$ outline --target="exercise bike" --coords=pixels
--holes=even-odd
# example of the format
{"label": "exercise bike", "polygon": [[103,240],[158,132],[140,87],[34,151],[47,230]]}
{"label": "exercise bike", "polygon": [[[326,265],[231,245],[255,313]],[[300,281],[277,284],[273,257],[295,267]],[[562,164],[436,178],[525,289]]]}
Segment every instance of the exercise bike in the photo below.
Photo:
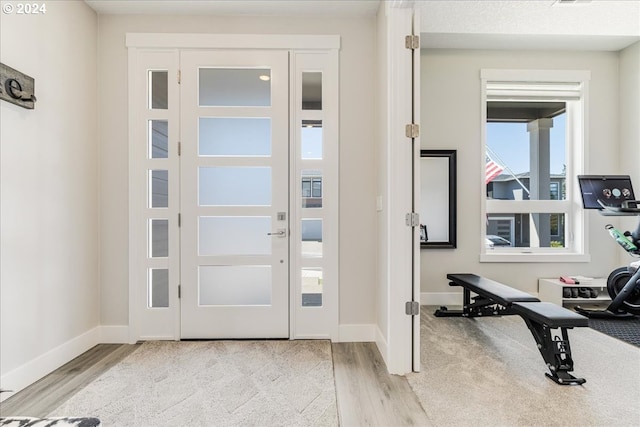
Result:
{"label": "exercise bike", "polygon": [[[578,176],[585,209],[598,209],[600,214],[604,216],[640,216],[640,201],[635,200],[629,176]],[[640,313],[640,259],[625,267],[621,267],[612,271],[607,279],[607,289],[611,302],[605,310],[596,310],[586,309],[578,306],[574,309],[581,314],[590,318],[621,319],[633,318]],[[606,225],[605,228],[621,247],[632,256],[640,257],[640,221],[635,231],[622,233],[610,224]]]}

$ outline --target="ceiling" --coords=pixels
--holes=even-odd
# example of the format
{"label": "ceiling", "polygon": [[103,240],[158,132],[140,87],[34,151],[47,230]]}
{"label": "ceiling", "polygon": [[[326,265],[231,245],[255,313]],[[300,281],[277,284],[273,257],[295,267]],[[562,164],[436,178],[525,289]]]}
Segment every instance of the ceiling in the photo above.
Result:
{"label": "ceiling", "polygon": [[100,14],[169,14],[192,15],[236,15],[259,16],[376,16],[379,0],[219,0],[85,0],[86,3]]}
{"label": "ceiling", "polygon": [[422,7],[420,24],[422,35],[421,46],[433,48],[501,49],[603,50],[618,51],[640,40],[640,0],[575,0],[571,1],[553,0],[463,0],[459,1],[429,0],[416,3]]}
{"label": "ceiling", "polygon": [[553,118],[565,112],[566,106],[566,102],[536,102],[532,101],[526,102],[521,102],[487,101],[487,122],[516,122],[527,123],[542,118]]}
{"label": "ceiling", "polygon": [[[640,0],[394,0],[402,6],[415,4],[420,13],[421,43],[423,48],[491,49],[596,50],[615,51],[622,49],[640,40]],[[153,14],[210,15],[352,17],[376,16],[381,0],[84,0],[99,14]]]}

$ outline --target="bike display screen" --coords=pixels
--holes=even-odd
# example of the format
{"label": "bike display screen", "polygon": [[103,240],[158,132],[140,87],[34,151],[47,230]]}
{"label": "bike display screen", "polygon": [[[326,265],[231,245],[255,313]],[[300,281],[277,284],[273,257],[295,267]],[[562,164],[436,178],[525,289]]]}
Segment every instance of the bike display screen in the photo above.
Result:
{"label": "bike display screen", "polygon": [[584,209],[604,209],[598,201],[599,199],[605,206],[621,208],[623,202],[629,200],[635,200],[635,196],[633,190],[630,177],[627,175],[586,175],[577,177],[580,186]]}

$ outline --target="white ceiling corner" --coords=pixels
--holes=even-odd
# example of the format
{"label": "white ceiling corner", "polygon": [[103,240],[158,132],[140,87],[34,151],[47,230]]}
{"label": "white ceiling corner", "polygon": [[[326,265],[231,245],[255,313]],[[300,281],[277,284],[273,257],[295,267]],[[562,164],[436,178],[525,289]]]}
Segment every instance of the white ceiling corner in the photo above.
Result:
{"label": "white ceiling corner", "polygon": [[380,2],[379,0],[85,0],[85,2],[99,14],[129,14],[194,15],[221,15],[225,16],[236,15],[259,16],[375,16]]}

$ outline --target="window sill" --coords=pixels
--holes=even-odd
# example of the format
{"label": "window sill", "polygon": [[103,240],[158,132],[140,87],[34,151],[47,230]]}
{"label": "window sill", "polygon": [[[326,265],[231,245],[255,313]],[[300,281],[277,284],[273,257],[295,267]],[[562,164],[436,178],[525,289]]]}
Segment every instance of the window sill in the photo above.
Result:
{"label": "window sill", "polygon": [[584,263],[591,261],[591,257],[589,254],[567,253],[540,253],[530,252],[526,253],[520,252],[516,253],[496,252],[491,253],[484,253],[480,254],[480,262],[483,263],[497,262],[504,263],[510,262],[527,263]]}

